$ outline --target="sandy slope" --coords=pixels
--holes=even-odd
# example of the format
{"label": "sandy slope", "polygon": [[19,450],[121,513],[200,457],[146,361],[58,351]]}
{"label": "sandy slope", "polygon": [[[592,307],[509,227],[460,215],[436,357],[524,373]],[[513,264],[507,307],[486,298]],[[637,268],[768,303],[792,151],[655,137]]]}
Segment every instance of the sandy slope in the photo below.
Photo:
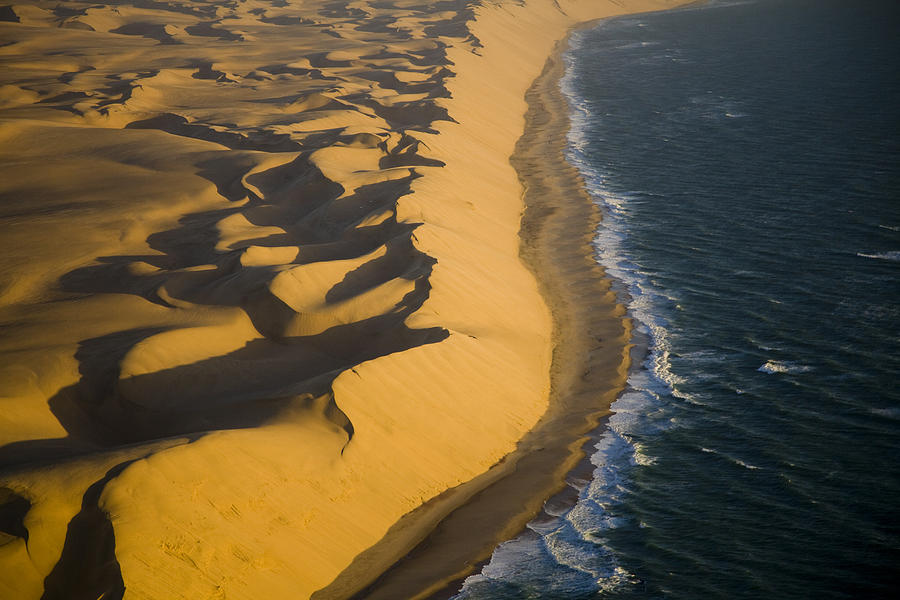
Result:
{"label": "sandy slope", "polygon": [[553,324],[534,279],[519,258],[520,185],[508,159],[524,125],[524,92],[567,27],[591,17],[666,6],[662,1],[409,2],[401,0],[222,2],[143,0],[97,3],[38,0],[0,8],[0,480],[0,597],[39,598],[155,598],[303,598],[328,585],[359,553],[376,543],[400,517],[442,492],[479,475],[509,452],[547,409]]}

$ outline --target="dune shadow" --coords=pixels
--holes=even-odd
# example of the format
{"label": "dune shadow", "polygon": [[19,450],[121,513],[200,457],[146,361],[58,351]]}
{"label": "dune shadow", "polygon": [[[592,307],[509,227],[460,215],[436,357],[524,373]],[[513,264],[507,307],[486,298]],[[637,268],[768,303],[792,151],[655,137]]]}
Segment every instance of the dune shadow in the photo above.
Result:
{"label": "dune shadow", "polygon": [[[214,182],[223,198],[243,202],[221,209],[185,214],[173,229],[149,234],[146,244],[160,254],[103,256],[92,266],[77,268],[60,278],[62,290],[79,294],[132,294],[173,311],[180,305],[241,308],[260,335],[236,350],[193,362],[123,377],[122,362],[141,344],[183,325],[129,329],[80,341],[75,355],[80,375],[78,382],[59,390],[47,403],[67,435],[62,438],[19,441],[0,447],[0,467],[53,460],[180,436],[195,439],[210,431],[259,427],[305,398],[329,397],[333,379],[362,362],[445,339],[450,334],[442,328],[412,329],[404,321],[423,305],[430,292],[429,276],[436,261],[415,248],[411,240],[417,223],[397,223],[395,211],[396,200],[411,192],[411,183],[419,174],[361,186],[347,194],[303,156],[251,176],[248,181],[263,197],[250,192],[244,184],[249,165],[222,156],[198,163],[199,174]],[[334,321],[320,333],[296,335],[292,323],[307,317],[270,292],[273,279],[286,268],[301,268],[306,264],[357,258],[384,247],[378,257],[361,264],[322,290],[325,318]],[[331,305],[360,301],[355,298],[400,278],[413,284],[381,314],[360,313],[349,323],[327,315]],[[220,222],[239,214],[251,227],[279,227],[285,233],[245,238],[222,250]],[[245,267],[240,260],[249,247],[297,247],[294,263]],[[317,408],[321,415],[352,436],[353,425],[336,404]],[[418,144],[413,138],[405,138],[397,153],[414,155]],[[360,225],[370,214],[388,211],[388,217],[373,225]],[[154,352],[168,353],[165,343],[155,342]],[[200,336],[186,343],[204,346]]]}
{"label": "dune shadow", "polygon": [[[475,51],[481,45],[468,29],[476,5],[468,0],[445,0],[417,6],[397,0],[327,0],[314,6],[273,0],[258,5],[160,0],[113,0],[110,4],[137,8],[104,21],[89,5],[50,8],[61,26],[97,32],[100,54],[139,49],[109,63],[89,53],[71,56],[37,103],[59,117],[110,117],[103,127],[128,129],[123,144],[149,139],[147,154],[164,147],[192,162],[184,174],[200,178],[136,217],[130,235],[144,225],[146,248],[95,252],[94,260],[64,274],[57,282],[67,301],[107,295],[100,305],[122,310],[89,334],[63,339],[74,347],[78,381],[48,392],[47,406],[64,432],[60,437],[24,440],[0,446],[0,472],[31,472],[69,460],[58,472],[82,468],[88,456],[129,458],[217,432],[243,430],[312,417],[349,443],[362,438],[333,392],[336,377],[353,377],[359,364],[448,339],[450,331],[440,326],[414,328],[406,325],[429,298],[435,259],[421,251],[414,232],[423,224],[398,218],[398,201],[414,192],[413,181],[445,162],[430,155],[418,132],[436,133],[438,121],[456,122],[440,100],[450,98],[451,44]],[[104,488],[135,461],[127,460],[107,470],[105,464],[79,487],[81,506],[67,525],[61,555],[44,581],[42,600],[122,600],[126,590],[117,557],[115,529],[100,503]],[[0,544],[29,542],[28,514],[44,498],[27,496],[0,486]],[[162,169],[166,161],[144,161],[144,152],[120,156],[109,150],[110,159],[135,168]],[[330,146],[338,149],[322,161],[356,161],[360,164],[318,169],[314,152]],[[17,7],[0,7],[0,20],[18,21]],[[285,53],[263,36],[283,31]],[[287,294],[278,285],[291,277],[301,282]],[[148,11],[179,13],[175,20],[162,20]],[[224,201],[211,206],[209,181]],[[196,199],[186,196],[199,182],[204,190]]]}
{"label": "dune shadow", "polygon": [[99,499],[105,485],[135,461],[131,460],[119,464],[108,470],[104,477],[89,486],[83,496],[81,510],[70,520],[60,558],[44,581],[44,592],[40,600],[94,600],[99,599],[120,600],[124,597],[125,587],[118,561],[115,554],[115,537],[113,527],[108,515],[99,507]]}

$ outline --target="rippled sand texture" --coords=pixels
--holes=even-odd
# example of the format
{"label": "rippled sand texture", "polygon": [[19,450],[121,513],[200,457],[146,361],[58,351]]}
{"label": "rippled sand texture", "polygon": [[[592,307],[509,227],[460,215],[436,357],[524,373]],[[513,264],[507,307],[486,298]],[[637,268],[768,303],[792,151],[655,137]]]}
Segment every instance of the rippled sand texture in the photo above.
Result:
{"label": "rippled sand texture", "polygon": [[653,6],[664,2],[409,2],[401,0],[224,2],[135,0],[96,2],[37,0],[0,7],[0,472],[0,597],[23,598],[231,598],[304,598],[328,584],[398,519],[427,500],[485,471],[510,451],[547,409],[553,325],[536,283],[519,259],[520,186],[508,160],[524,123],[524,91],[568,26],[589,17]]}

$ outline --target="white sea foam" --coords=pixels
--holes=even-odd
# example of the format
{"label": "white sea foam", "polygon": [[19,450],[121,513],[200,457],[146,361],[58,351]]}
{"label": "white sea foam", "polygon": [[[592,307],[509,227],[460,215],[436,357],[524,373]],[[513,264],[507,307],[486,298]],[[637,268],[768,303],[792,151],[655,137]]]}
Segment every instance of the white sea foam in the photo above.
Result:
{"label": "white sea foam", "polygon": [[757,369],[758,371],[770,374],[783,373],[793,374],[807,372],[813,369],[811,367],[790,361],[777,361],[771,360],[768,361]]}
{"label": "white sea foam", "polygon": [[871,412],[876,415],[896,420],[900,420],[900,407],[892,407],[888,408],[875,408],[871,409]]}
{"label": "white sea foam", "polygon": [[647,47],[656,46],[660,44],[660,42],[654,41],[639,41],[637,42],[632,42],[625,44],[613,47],[614,50],[627,50]]}
{"label": "white sea foam", "polygon": [[784,373],[789,371],[788,367],[776,361],[768,361],[756,370],[758,371],[771,374],[778,373]]}
{"label": "white sea foam", "polygon": [[858,252],[857,256],[864,258],[875,259],[887,260],[892,261],[900,261],[900,251],[887,251],[889,252],[875,253],[868,253]]}
{"label": "white sea foam", "polygon": [[[627,218],[631,204],[640,200],[641,191],[617,195],[606,185],[602,174],[586,160],[588,120],[596,118],[588,104],[576,92],[573,55],[583,45],[584,33],[576,32],[570,37],[570,52],[563,56],[568,68],[559,85],[569,103],[572,126],[568,135],[567,160],[579,169],[595,202],[605,209],[605,217],[594,242],[597,259],[625,292],[628,311],[635,321],[636,329],[648,339],[649,353],[642,369],[631,373],[627,389],[610,408],[614,411],[590,458],[595,468],[592,479],[581,489],[577,503],[567,510],[555,511],[528,525],[531,532],[498,546],[482,572],[467,579],[455,600],[479,597],[477,590],[494,582],[528,582],[551,567],[547,561],[566,566],[569,570],[553,571],[552,585],[560,584],[560,578],[568,579],[567,594],[589,583],[588,592],[601,590],[612,591],[636,582],[636,578],[619,564],[616,556],[604,543],[604,532],[623,526],[623,519],[613,514],[626,493],[629,469],[650,467],[657,459],[635,438],[654,434],[674,426],[675,422],[667,416],[666,407],[676,398],[693,401],[677,388],[684,381],[672,371],[667,323],[660,315],[660,306],[674,307],[679,299],[663,294],[641,270],[640,266],[627,259],[623,249],[627,236],[623,220]],[[552,590],[541,588],[551,598]]]}
{"label": "white sea foam", "polygon": [[733,119],[747,118],[749,115],[742,109],[743,105],[740,101],[713,94],[709,92],[707,94],[692,97],[688,99],[688,104],[675,112],[673,116],[688,114],[697,115],[705,119],[716,120],[720,120],[724,118]]}
{"label": "white sea foam", "polygon": [[700,447],[700,450],[705,453],[715,454],[734,464],[750,470],[759,470],[761,467],[756,466],[723,452],[705,447]]}

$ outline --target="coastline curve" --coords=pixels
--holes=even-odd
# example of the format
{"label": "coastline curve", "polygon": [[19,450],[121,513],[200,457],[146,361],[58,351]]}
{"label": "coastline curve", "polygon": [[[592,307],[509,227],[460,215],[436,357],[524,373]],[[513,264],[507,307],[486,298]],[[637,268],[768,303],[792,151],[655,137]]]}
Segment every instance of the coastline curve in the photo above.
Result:
{"label": "coastline curve", "polygon": [[632,361],[632,325],[603,268],[594,258],[593,242],[603,213],[587,192],[581,174],[566,158],[570,121],[568,104],[559,84],[565,72],[564,57],[572,31],[594,27],[600,18],[576,24],[555,47],[525,96],[528,106],[525,128],[510,159],[523,188],[520,256],[538,281],[541,293],[551,311],[554,326],[549,407],[537,425],[522,438],[514,451],[481,476],[448,491],[402,518],[379,543],[363,553],[332,584],[312,597],[316,600],[348,597],[375,600],[399,597],[438,600],[453,597],[463,579],[489,558],[494,547],[519,533],[540,511],[546,500],[566,489],[566,478],[585,457],[584,447],[609,413],[609,406],[625,388]]}

